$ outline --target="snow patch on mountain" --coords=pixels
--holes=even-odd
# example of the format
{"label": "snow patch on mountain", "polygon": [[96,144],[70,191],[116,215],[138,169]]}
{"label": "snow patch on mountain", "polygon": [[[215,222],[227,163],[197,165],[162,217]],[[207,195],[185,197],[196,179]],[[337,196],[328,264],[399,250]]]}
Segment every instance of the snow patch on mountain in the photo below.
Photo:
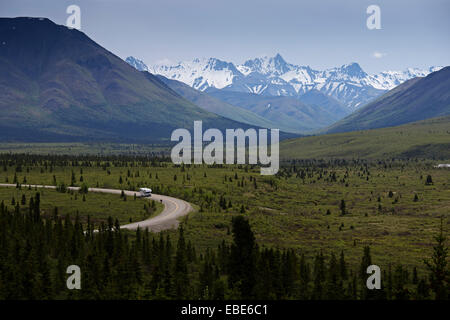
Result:
{"label": "snow patch on mountain", "polygon": [[369,77],[371,81],[370,83],[373,87],[378,89],[382,89],[386,88],[391,89],[408,80],[412,78],[419,77],[424,77],[433,72],[439,71],[442,67],[433,66],[426,69],[413,68],[409,68],[404,71],[384,71]]}
{"label": "snow patch on mountain", "polygon": [[126,58],[125,61],[136,69],[140,71],[148,71],[148,67],[147,66],[143,61],[131,56],[130,56]]}
{"label": "snow patch on mountain", "polygon": [[190,62],[179,62],[178,64],[169,66],[167,65],[156,65],[149,68],[149,72],[162,75],[170,79],[181,81],[198,90],[203,91],[210,87],[221,89],[233,83],[233,79],[238,75],[241,75],[240,71],[231,63],[225,62],[221,60],[213,58],[207,59],[195,59]]}

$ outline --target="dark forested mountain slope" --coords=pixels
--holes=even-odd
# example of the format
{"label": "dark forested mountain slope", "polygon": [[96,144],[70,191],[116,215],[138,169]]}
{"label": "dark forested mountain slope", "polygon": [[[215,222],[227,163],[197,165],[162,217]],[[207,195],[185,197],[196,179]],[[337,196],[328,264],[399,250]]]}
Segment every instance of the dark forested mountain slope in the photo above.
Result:
{"label": "dark forested mountain slope", "polygon": [[55,24],[50,20],[42,18],[0,18],[0,139],[4,141],[71,141],[78,140],[123,141],[127,142],[136,141],[144,142],[168,140],[172,130],[181,127],[192,128],[194,120],[204,120],[204,127],[231,128],[242,125],[205,111],[183,98],[154,76],[147,72],[139,72],[122,60],[93,41],[82,32]]}

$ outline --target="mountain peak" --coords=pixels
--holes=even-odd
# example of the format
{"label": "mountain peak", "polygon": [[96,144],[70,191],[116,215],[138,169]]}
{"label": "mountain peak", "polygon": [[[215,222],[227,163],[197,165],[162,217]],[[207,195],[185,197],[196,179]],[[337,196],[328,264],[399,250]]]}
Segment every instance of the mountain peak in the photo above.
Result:
{"label": "mountain peak", "polygon": [[287,63],[282,56],[278,53],[273,57],[272,61],[273,60],[276,66],[280,66],[281,68],[285,68],[287,65]]}
{"label": "mountain peak", "polygon": [[360,65],[356,62],[351,62],[351,63],[341,66],[340,71],[346,74],[351,77],[362,78],[364,78],[368,76],[366,72],[364,72]]}
{"label": "mountain peak", "polygon": [[215,58],[209,58],[208,61],[207,65],[210,69],[215,70],[221,70],[225,69],[236,70],[234,64],[228,62]]}
{"label": "mountain peak", "polygon": [[14,18],[0,18],[0,23],[1,21],[2,25],[10,23],[15,24],[35,23],[56,25],[54,22],[47,18],[43,17],[18,17]]}
{"label": "mountain peak", "polygon": [[362,71],[362,69],[360,65],[356,62],[350,62],[350,63],[342,65],[341,68],[342,69],[347,70]]}
{"label": "mountain peak", "polygon": [[147,66],[143,61],[132,56],[130,56],[125,59],[125,60],[127,63],[136,69],[140,71],[148,71],[148,67]]}
{"label": "mountain peak", "polygon": [[286,63],[286,62],[283,57],[282,57],[280,53],[277,53],[273,58],[274,61],[279,61],[285,63]]}
{"label": "mountain peak", "polygon": [[264,75],[273,75],[278,76],[283,74],[289,71],[289,67],[287,63],[278,52],[274,57],[270,57],[266,56],[258,58],[247,60],[243,65],[248,68],[253,72],[257,72]]}

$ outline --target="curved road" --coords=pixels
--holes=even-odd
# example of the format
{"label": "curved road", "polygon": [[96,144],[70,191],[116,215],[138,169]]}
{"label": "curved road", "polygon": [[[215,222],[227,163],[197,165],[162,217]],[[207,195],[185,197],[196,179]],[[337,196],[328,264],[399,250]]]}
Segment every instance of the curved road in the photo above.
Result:
{"label": "curved road", "polygon": [[[162,202],[164,206],[163,211],[158,215],[142,221],[119,226],[122,229],[136,230],[139,226],[142,229],[147,229],[150,231],[157,232],[177,227],[179,223],[178,218],[186,215],[193,210],[192,206],[187,202],[183,200],[163,195],[152,194],[151,199]],[[115,194],[121,194],[122,190],[97,188],[89,188],[89,192],[93,192]],[[22,187],[42,188],[51,189],[56,189],[56,186],[38,185],[33,185],[23,184]],[[138,195],[140,192],[130,191],[123,191],[128,196],[134,196],[134,194]],[[16,187],[16,184],[0,184],[0,187]],[[79,187],[68,187],[69,190],[79,190]]]}

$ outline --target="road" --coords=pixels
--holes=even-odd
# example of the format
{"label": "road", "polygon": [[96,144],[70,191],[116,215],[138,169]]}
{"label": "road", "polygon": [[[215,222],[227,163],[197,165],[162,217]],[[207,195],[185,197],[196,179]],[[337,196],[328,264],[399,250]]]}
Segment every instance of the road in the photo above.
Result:
{"label": "road", "polygon": [[[193,210],[192,206],[187,202],[183,200],[167,196],[155,194],[153,194],[149,199],[161,202],[164,206],[163,211],[158,215],[145,220],[120,226],[121,229],[135,230],[139,227],[142,229],[147,229],[150,231],[157,232],[168,229],[177,228],[179,223],[178,219],[183,216],[186,215]],[[123,190],[98,188],[89,188],[89,192],[116,194],[120,195]],[[56,186],[40,185],[34,185],[22,184],[22,187],[42,188],[51,189],[56,189]],[[125,190],[124,193],[128,196],[134,196],[134,194],[139,195],[139,192]],[[0,184],[0,187],[16,187],[16,184]],[[80,187],[68,187],[69,190],[77,191]]]}

